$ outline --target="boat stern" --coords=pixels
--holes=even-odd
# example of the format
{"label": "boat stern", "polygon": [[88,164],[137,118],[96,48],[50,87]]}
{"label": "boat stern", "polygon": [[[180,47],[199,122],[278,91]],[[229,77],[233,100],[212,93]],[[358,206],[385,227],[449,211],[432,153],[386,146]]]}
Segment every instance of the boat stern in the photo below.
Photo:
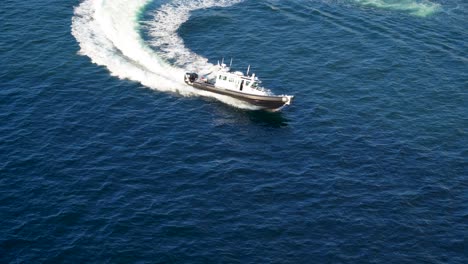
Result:
{"label": "boat stern", "polygon": [[198,79],[198,75],[195,73],[186,73],[184,77],[184,80],[186,84],[192,85],[195,81],[196,80]]}

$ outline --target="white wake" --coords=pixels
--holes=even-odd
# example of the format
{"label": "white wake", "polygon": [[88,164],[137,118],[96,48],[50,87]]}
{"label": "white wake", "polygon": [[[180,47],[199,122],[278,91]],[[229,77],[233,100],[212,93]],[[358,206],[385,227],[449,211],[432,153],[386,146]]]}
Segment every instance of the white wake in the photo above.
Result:
{"label": "white wake", "polygon": [[[227,97],[194,89],[183,82],[184,72],[196,69],[203,71],[210,69],[213,65],[209,64],[207,59],[192,52],[185,47],[183,41],[176,33],[181,24],[188,20],[191,12],[197,9],[233,5],[243,0],[223,0],[219,1],[211,0],[176,0],[161,6],[154,14],[154,21],[145,22],[151,27],[150,35],[154,38],[150,43],[146,43],[141,36],[139,18],[140,13],[144,11],[146,6],[152,0],[84,0],[74,11],[74,16],[72,20],[72,33],[80,45],[80,54],[90,57],[93,63],[107,67],[111,74],[120,78],[139,82],[145,86],[156,90],[176,92],[184,96],[210,96],[231,105],[241,108],[253,109],[254,107],[246,103]],[[158,53],[149,46],[157,45],[163,53]],[[177,61],[176,65],[169,64],[166,59],[173,59]]]}
{"label": "white wake", "polygon": [[194,53],[185,47],[184,43],[177,33],[178,28],[189,19],[190,13],[196,10],[214,7],[227,7],[238,3],[244,0],[200,0],[196,1],[176,0],[166,4],[154,12],[153,16],[153,20],[147,22],[150,35],[152,38],[151,45],[163,51],[164,58],[172,60],[177,64],[188,70],[197,71],[209,70],[213,65],[209,64],[206,58],[200,56]]}

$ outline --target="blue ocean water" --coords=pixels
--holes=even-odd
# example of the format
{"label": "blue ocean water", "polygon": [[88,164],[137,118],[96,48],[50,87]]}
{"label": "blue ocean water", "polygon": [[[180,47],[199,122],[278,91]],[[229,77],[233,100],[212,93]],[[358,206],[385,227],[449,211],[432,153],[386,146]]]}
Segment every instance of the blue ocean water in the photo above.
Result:
{"label": "blue ocean water", "polygon": [[[131,0],[96,1],[35,0],[27,1],[1,0],[0,7],[0,263],[71,262],[128,263],[468,263],[468,135],[468,6],[465,0],[223,0]],[[293,104],[279,113],[254,111],[236,101],[201,94],[182,83],[182,74],[189,70],[205,70],[222,58],[234,58],[234,68],[244,70],[249,66],[274,93],[296,95]]]}

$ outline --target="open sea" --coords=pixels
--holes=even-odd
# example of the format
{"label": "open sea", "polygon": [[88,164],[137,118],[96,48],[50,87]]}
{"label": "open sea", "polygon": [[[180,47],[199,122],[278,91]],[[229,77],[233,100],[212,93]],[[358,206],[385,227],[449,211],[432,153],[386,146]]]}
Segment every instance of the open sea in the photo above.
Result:
{"label": "open sea", "polygon": [[[468,0],[60,0],[0,0],[0,263],[464,263],[468,263]],[[233,69],[245,71],[249,65],[273,93],[295,95],[293,104],[276,113],[255,110],[235,100],[197,91],[182,82],[185,71],[205,71],[224,58],[228,62],[233,58]]]}

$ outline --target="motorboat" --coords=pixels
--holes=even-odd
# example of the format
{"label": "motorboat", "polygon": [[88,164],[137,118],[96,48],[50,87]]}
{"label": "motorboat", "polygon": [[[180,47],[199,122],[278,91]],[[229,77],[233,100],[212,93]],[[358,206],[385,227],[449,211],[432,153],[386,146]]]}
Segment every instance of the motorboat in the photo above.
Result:
{"label": "motorboat", "polygon": [[269,111],[280,111],[285,105],[290,105],[294,96],[286,95],[275,95],[268,89],[261,87],[261,82],[255,74],[249,75],[250,67],[249,65],[246,74],[239,71],[231,71],[232,59],[230,67],[223,63],[218,63],[210,73],[202,75],[195,73],[186,73],[184,79],[185,83],[197,89],[198,89],[234,98],[252,105],[257,109],[261,109]]}

